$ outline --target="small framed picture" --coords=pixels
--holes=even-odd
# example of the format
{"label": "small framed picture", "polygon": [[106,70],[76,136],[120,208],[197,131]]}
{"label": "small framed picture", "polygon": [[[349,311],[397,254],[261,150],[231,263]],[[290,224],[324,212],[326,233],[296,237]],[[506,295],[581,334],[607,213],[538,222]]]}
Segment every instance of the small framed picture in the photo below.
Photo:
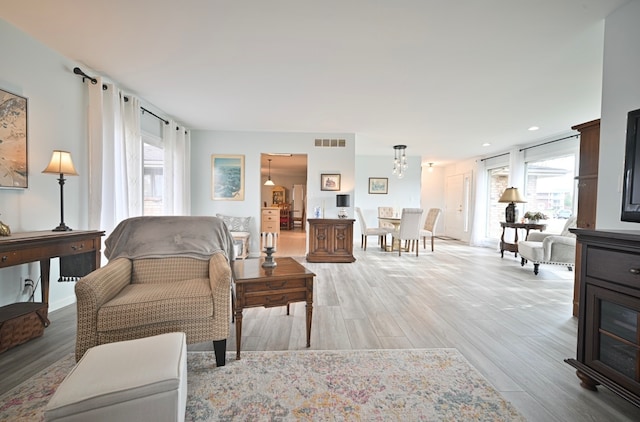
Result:
{"label": "small framed picture", "polygon": [[388,178],[379,178],[369,177],[369,187],[368,194],[388,194]]}
{"label": "small framed picture", "polygon": [[321,174],[321,191],[340,191],[341,174]]}

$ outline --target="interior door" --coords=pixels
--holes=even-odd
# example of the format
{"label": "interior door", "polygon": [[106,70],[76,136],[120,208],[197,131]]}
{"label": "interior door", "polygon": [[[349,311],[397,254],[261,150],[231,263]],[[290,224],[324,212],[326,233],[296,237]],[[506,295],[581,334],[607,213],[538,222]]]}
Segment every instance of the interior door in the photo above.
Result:
{"label": "interior door", "polygon": [[465,186],[464,181],[465,179],[463,174],[456,175],[448,176],[446,182],[445,196],[444,227],[445,235],[451,238],[465,240]]}

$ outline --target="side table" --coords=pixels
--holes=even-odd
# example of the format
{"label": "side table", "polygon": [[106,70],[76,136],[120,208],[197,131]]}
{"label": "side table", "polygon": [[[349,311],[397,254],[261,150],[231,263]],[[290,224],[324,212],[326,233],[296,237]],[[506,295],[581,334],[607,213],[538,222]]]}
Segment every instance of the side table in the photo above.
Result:
{"label": "side table", "polygon": [[[518,251],[518,229],[525,229],[526,231],[525,239],[527,238],[530,230],[537,230],[544,231],[546,228],[546,224],[528,223],[517,223],[501,222],[502,232],[500,246],[501,257],[504,258],[504,251],[514,252],[516,258],[517,257]],[[505,232],[507,228],[511,228],[515,230],[514,243],[510,243],[505,241]]]}
{"label": "side table", "polygon": [[310,341],[313,303],[313,279],[316,275],[291,257],[274,257],[277,267],[265,269],[260,265],[264,262],[264,258],[239,261],[234,261],[234,310],[236,329],[236,360],[240,359],[242,328],[243,309],[251,307],[266,307],[287,306],[291,303],[296,302],[306,301],[306,346],[310,348]]}

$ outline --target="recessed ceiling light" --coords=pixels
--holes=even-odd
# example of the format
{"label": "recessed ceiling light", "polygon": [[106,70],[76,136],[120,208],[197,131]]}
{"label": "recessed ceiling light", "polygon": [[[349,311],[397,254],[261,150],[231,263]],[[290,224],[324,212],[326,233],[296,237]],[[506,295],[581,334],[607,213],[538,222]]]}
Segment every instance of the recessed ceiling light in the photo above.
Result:
{"label": "recessed ceiling light", "polygon": [[482,144],[483,147],[487,147],[491,145],[490,143],[486,142]]}
{"label": "recessed ceiling light", "polygon": [[540,130],[539,129],[539,127],[537,126],[532,126],[527,130],[532,131]]}

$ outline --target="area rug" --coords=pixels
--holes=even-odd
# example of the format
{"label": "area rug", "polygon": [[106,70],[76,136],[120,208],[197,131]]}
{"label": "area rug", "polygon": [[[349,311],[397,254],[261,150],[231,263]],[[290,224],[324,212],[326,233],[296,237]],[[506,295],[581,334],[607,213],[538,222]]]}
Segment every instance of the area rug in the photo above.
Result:
{"label": "area rug", "polygon": [[[188,396],[186,421],[456,421],[521,421],[525,420],[468,362],[456,349],[413,349],[408,350],[323,351],[242,352],[241,360],[235,361],[235,353],[228,353],[226,367],[216,368],[214,354],[210,352],[188,352]],[[0,397],[0,420],[23,421],[42,421],[44,407],[58,385],[75,363],[71,354]]]}

